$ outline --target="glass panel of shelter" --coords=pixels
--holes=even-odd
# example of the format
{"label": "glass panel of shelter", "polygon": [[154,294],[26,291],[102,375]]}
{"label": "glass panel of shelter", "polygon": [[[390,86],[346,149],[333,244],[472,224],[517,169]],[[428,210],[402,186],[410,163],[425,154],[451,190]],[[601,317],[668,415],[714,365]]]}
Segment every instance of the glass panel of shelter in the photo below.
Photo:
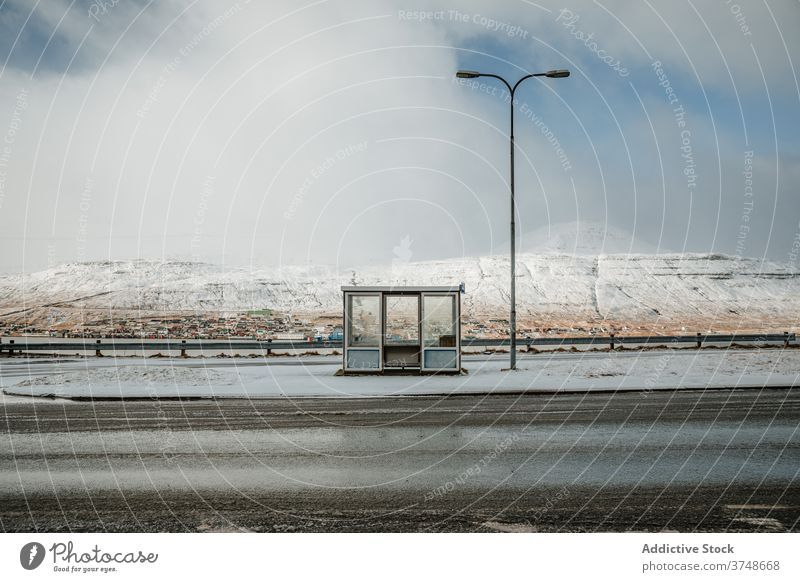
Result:
{"label": "glass panel of shelter", "polygon": [[381,346],[381,330],[382,326],[381,307],[381,294],[348,294],[346,321],[347,328],[346,365],[347,369],[369,369],[378,370],[382,369]]}
{"label": "glass panel of shelter", "polygon": [[418,368],[420,364],[420,294],[396,294],[386,293],[384,297],[384,329],[383,344],[384,364],[385,368]]}
{"label": "glass panel of shelter", "polygon": [[458,318],[456,298],[453,294],[422,294],[422,330],[423,346],[422,369],[447,369],[456,368],[458,364],[458,353],[459,345],[457,335],[457,324]]}
{"label": "glass panel of shelter", "polygon": [[422,323],[424,342],[425,347],[445,347],[452,348],[456,347],[456,337],[455,333],[456,323],[455,295],[435,295],[425,294],[423,300],[423,319]]}
{"label": "glass panel of shelter", "polygon": [[380,347],[380,295],[350,295],[350,312],[348,340],[349,347]]}

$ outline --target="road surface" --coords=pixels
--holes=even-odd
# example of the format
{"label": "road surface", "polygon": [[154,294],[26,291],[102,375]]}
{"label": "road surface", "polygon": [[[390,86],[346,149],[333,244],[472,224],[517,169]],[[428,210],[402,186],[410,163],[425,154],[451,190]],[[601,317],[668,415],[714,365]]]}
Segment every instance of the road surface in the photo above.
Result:
{"label": "road surface", "polygon": [[78,402],[7,397],[0,409],[0,529],[7,531],[708,531],[798,531],[800,505],[800,391],[788,389],[573,394],[327,399]]}

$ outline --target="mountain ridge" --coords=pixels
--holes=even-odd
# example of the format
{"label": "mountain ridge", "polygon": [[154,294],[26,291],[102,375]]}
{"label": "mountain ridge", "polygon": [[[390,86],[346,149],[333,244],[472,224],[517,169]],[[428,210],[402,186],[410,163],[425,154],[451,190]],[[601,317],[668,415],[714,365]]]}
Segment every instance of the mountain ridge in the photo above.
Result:
{"label": "mountain ridge", "polygon": [[[39,317],[49,308],[84,314],[100,311],[140,313],[217,312],[240,312],[267,309],[282,313],[327,316],[341,315],[341,285],[455,285],[464,282],[463,313],[467,319],[479,320],[491,317],[507,317],[509,257],[487,256],[423,262],[394,262],[391,266],[342,269],[320,265],[267,267],[258,269],[234,268],[184,261],[99,261],[67,264],[30,274],[0,276],[0,321]],[[518,254],[517,309],[521,322],[594,322],[635,325],[749,328],[767,325],[793,325],[800,310],[800,270],[790,264],[733,257],[716,253],[567,255],[522,253]]]}

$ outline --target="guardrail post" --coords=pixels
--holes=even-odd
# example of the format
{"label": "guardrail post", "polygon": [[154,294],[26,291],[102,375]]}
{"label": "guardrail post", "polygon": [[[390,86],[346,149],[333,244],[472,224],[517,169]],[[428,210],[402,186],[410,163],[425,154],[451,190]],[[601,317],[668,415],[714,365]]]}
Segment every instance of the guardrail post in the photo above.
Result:
{"label": "guardrail post", "polygon": [[185,358],[187,357],[186,352],[186,340],[182,340],[181,343],[181,352],[180,356],[183,358]]}
{"label": "guardrail post", "polygon": [[272,343],[272,339],[268,339],[267,342],[267,356],[272,355],[271,345]]}
{"label": "guardrail post", "polygon": [[97,341],[96,339],[96,344],[98,344],[98,346],[96,350],[95,351],[95,356],[98,357],[102,357],[101,350],[99,349],[99,345],[101,342],[102,341],[98,339]]}
{"label": "guardrail post", "polygon": [[616,334],[612,333],[610,335],[610,349],[613,351],[615,348],[615,335]]}
{"label": "guardrail post", "polygon": [[702,337],[700,332],[697,332],[696,337],[697,338],[696,342],[696,346],[699,350],[702,346]]}
{"label": "guardrail post", "polygon": [[784,333],[784,347],[787,348],[788,348],[789,342],[789,332],[787,331],[785,332]]}

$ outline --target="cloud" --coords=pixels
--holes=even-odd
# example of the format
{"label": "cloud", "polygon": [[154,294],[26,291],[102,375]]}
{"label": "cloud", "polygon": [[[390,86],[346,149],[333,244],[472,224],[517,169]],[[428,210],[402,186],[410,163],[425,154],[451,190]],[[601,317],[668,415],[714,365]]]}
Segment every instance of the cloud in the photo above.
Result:
{"label": "cloud", "polygon": [[[240,2],[119,2],[90,17],[92,3],[42,2],[30,14],[26,3],[13,3],[2,15],[3,34],[7,57],[0,87],[0,132],[10,126],[21,90],[28,95],[3,172],[0,225],[6,250],[0,270],[28,270],[75,259],[158,257],[260,264],[324,263],[329,264],[390,263],[401,240],[414,240],[411,260],[491,253],[508,243],[508,103],[490,82],[468,87],[453,81],[457,67],[484,68],[514,77],[535,66],[573,69],[571,79],[527,82],[518,99],[528,108],[517,116],[519,230],[531,231],[551,222],[607,221],[652,244],[674,249],[734,251],[741,218],[741,160],[746,147],[754,148],[759,185],[775,191],[760,197],[758,225],[748,251],[778,257],[791,242],[799,208],[787,193],[796,187],[796,172],[774,178],[797,150],[797,138],[787,132],[785,118],[797,107],[792,62],[798,43],[785,32],[800,12],[794,3],[771,4],[768,11],[742,7],[752,34],[745,36],[730,6],[577,2],[566,7],[579,18],[571,29],[558,20],[562,5],[469,2],[414,5],[395,2]],[[689,205],[680,130],[651,63],[660,59],[688,114],[702,193]],[[611,55],[630,71],[623,77],[600,57]],[[718,236],[708,236],[707,224],[718,224]],[[589,43],[574,30],[593,36]]]}

